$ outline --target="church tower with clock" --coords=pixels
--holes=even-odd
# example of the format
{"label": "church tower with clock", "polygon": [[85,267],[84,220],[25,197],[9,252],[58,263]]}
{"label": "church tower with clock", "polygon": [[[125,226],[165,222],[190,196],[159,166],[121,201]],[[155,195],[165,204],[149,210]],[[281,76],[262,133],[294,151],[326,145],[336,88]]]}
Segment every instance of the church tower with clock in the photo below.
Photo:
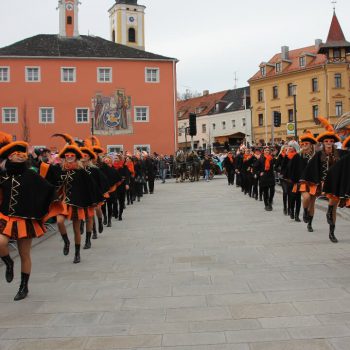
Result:
{"label": "church tower with clock", "polygon": [[59,0],[58,4],[59,14],[59,35],[62,37],[79,37],[78,20],[78,14],[79,0]]}
{"label": "church tower with clock", "polygon": [[144,18],[145,12],[144,13],[146,7],[138,4],[138,0],[115,0],[113,7],[109,9],[110,23],[110,30],[111,40],[116,43],[125,45],[142,50],[145,50]]}

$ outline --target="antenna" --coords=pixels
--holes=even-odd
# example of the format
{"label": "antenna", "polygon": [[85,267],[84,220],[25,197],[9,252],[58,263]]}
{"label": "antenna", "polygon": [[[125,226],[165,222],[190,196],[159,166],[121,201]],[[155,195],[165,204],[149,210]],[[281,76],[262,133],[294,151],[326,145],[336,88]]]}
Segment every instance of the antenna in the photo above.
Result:
{"label": "antenna", "polygon": [[238,88],[237,87],[237,83],[238,79],[237,76],[237,72],[234,72],[234,83],[235,81],[234,85],[234,89]]}
{"label": "antenna", "polygon": [[338,0],[332,0],[331,3],[333,4],[333,8],[334,12],[335,12],[337,1]]}

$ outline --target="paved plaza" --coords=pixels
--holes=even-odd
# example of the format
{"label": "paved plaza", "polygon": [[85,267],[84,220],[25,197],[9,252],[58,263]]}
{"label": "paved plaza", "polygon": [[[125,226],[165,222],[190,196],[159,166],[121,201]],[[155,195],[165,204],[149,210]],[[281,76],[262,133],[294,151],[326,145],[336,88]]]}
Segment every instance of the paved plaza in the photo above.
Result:
{"label": "paved plaza", "polygon": [[313,233],[306,232],[305,224],[293,222],[282,214],[281,195],[277,193],[273,213],[265,212],[262,203],[246,197],[235,187],[229,187],[222,176],[210,182],[176,184],[173,180],[164,184],[156,183],[156,194],[144,196],[143,200],[126,209],[123,222],[114,221],[112,229],[107,229],[94,241],[92,250],[82,250],[82,262],[76,265],[72,264],[74,248],[68,257],[63,257],[61,237],[56,234],[33,247],[33,270],[29,286],[30,293],[27,299],[17,302],[12,301],[19,284],[19,259],[15,260],[16,274],[13,284],[7,284],[3,277],[4,269],[1,265],[0,294],[0,350],[109,350],[113,349],[186,350],[348,350],[350,346],[350,235],[349,222],[342,217],[337,224],[338,245],[330,243],[325,222],[325,213],[319,210],[316,214]]}

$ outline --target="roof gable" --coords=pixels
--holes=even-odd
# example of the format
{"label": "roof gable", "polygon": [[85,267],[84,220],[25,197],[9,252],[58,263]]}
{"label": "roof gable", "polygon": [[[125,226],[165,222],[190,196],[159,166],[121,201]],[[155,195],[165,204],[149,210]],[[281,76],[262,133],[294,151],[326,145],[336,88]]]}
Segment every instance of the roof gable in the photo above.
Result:
{"label": "roof gable", "polygon": [[88,58],[104,58],[127,59],[162,60],[175,60],[175,59],[132,48],[128,46],[117,44],[111,41],[98,37],[81,35],[83,36],[69,38],[56,35],[40,34],[15,43],[6,47],[0,48],[0,56],[45,57],[65,57]]}

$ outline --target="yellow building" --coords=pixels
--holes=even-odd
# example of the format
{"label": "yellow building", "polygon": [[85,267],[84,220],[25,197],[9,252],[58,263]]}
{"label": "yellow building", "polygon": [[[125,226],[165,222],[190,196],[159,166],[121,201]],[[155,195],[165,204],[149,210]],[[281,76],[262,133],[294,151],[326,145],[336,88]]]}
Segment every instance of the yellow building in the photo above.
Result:
{"label": "yellow building", "polygon": [[[350,70],[349,66],[350,60],[350,43],[346,41],[335,12],[334,13],[326,43],[316,39],[315,45],[290,51],[288,47],[284,46],[280,53],[274,55],[270,61],[261,63],[259,71],[249,80],[252,105],[252,126],[253,140],[258,141],[263,140],[267,142],[285,140],[298,136],[307,128],[317,135],[323,130],[318,124],[317,116],[324,116],[334,123],[336,119],[346,111],[350,111]],[[278,112],[281,117],[281,123],[279,127],[274,126],[274,122],[278,122]]]}

